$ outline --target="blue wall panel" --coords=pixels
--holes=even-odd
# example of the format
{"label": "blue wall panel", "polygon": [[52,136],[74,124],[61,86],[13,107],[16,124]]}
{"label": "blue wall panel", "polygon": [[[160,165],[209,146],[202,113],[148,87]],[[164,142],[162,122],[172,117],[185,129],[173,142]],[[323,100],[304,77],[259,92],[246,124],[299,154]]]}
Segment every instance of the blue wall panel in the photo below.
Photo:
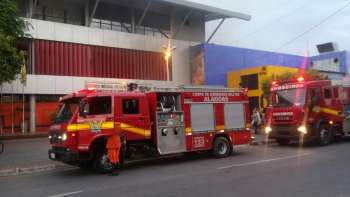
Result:
{"label": "blue wall panel", "polygon": [[205,80],[206,84],[211,85],[226,85],[227,72],[229,71],[252,67],[267,65],[281,65],[283,66],[300,68],[303,62],[304,57],[295,55],[284,54],[257,50],[234,47],[224,46],[212,44],[203,44],[201,45],[205,50]]}

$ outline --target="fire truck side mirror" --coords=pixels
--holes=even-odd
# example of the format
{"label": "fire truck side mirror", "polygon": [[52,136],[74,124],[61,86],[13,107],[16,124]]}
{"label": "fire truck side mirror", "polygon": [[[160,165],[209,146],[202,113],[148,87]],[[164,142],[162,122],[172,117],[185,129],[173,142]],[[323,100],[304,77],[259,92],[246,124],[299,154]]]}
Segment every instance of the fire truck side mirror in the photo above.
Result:
{"label": "fire truck side mirror", "polygon": [[79,114],[80,116],[85,118],[88,113],[88,110],[86,109],[87,107],[87,103],[85,101],[81,101],[79,105]]}

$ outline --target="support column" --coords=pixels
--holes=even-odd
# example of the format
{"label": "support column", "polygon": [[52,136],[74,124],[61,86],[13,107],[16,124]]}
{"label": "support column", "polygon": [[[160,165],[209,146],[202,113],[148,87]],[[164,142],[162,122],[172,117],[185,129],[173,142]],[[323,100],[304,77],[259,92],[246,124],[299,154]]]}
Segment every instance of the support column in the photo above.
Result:
{"label": "support column", "polygon": [[131,11],[131,29],[132,33],[136,33],[136,27],[135,24],[136,26],[135,21],[135,8],[132,8]]}
{"label": "support column", "polygon": [[90,26],[90,22],[89,24],[90,20],[89,7],[89,1],[87,1],[84,8],[84,25],[86,26]]}
{"label": "support column", "polygon": [[34,95],[30,95],[29,104],[30,114],[29,119],[30,117],[30,133],[35,133],[36,131],[36,123],[35,125],[36,121],[36,96]]}

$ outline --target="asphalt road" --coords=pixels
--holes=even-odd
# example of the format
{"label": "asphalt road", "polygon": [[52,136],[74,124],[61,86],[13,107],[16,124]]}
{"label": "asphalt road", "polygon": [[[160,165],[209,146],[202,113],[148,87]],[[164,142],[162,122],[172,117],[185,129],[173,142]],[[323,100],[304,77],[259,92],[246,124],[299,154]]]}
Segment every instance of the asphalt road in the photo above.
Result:
{"label": "asphalt road", "polygon": [[161,197],[174,196],[194,196],[198,197],[215,196],[244,196],[275,197],[286,196],[308,197],[314,196],[321,197],[325,196],[350,197],[350,139],[345,142],[338,143],[325,147],[307,147],[301,148],[297,146],[279,147],[275,145],[261,146],[253,146],[239,151],[230,157],[223,159],[214,159],[204,154],[195,157],[191,156],[176,158],[164,161],[145,162],[129,166],[116,177],[101,175],[72,168],[21,176],[4,177],[0,178],[0,196],[24,196],[28,197],[51,196],[57,197],[64,196],[80,196],[85,197],[92,196],[96,197],[109,196],[157,196]]}

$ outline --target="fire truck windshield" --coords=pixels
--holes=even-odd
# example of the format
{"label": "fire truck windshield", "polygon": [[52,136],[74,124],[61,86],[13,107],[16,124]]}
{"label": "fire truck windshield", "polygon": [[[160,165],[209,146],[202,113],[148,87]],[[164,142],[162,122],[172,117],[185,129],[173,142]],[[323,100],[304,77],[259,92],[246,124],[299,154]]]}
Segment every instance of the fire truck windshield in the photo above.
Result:
{"label": "fire truck windshield", "polygon": [[303,88],[299,88],[295,89],[290,89],[280,90],[273,92],[272,101],[272,105],[276,107],[286,107],[295,105],[297,106],[301,106],[305,104],[305,89]]}
{"label": "fire truck windshield", "polygon": [[56,119],[55,117],[54,123],[58,124],[59,123],[64,123],[69,121],[74,113],[77,109],[79,104],[78,102],[64,102],[57,114]]}

